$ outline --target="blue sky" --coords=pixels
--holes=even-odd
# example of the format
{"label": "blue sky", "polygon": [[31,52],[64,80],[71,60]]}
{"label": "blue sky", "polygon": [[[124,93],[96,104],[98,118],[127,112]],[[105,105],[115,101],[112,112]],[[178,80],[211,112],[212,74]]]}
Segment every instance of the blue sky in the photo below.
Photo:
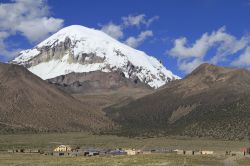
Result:
{"label": "blue sky", "polygon": [[[73,24],[77,24],[106,31],[122,42],[124,42],[157,58],[163,62],[165,66],[176,74],[182,77],[191,71],[201,63],[207,62],[225,66],[245,67],[250,69],[250,23],[249,19],[250,13],[250,0],[118,0],[50,0],[46,1],[40,0],[35,1],[29,0],[0,0],[0,60],[5,62],[12,59],[20,50],[30,48],[61,28]],[[8,13],[5,11],[12,11],[13,13]]]}

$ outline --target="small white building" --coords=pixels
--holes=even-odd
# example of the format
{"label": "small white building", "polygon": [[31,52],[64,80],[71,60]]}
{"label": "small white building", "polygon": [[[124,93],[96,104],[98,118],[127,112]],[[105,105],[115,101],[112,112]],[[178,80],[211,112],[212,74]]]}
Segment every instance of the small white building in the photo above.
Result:
{"label": "small white building", "polygon": [[136,155],[137,153],[135,149],[127,149],[125,150],[124,150],[127,154],[128,155]]}
{"label": "small white building", "polygon": [[176,154],[180,155],[181,153],[181,155],[185,154],[185,150],[181,150],[177,149],[172,151],[176,152]]}
{"label": "small white building", "polygon": [[211,155],[215,152],[211,151],[201,151],[201,154],[204,155]]}
{"label": "small white building", "polygon": [[72,148],[68,145],[61,145],[54,149],[55,152],[68,152],[72,150]]}

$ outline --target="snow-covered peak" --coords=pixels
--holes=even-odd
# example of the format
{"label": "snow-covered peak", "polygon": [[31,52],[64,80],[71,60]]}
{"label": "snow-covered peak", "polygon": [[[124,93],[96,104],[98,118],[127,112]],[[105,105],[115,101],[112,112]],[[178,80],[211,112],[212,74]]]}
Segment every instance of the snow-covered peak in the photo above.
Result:
{"label": "snow-covered peak", "polygon": [[178,79],[180,77],[173,75],[171,71],[167,70],[156,58],[148,55],[143,52],[130,47],[118,41],[101,31],[77,25],[73,25],[62,29],[47,39],[42,42],[32,49],[22,51],[18,57],[13,60],[14,63],[20,64],[26,66],[29,70],[43,79],[47,79],[73,72],[86,72],[100,70],[105,72],[109,72],[115,70],[121,70],[127,78],[138,78],[152,87],[157,88],[174,79]]}
{"label": "snow-covered peak", "polygon": [[62,29],[44,41],[39,44],[38,43],[38,47],[51,45],[56,41],[58,40],[58,42],[64,42],[67,37],[71,39],[72,40],[76,40],[80,41],[81,40],[90,39],[96,41],[107,41],[114,42],[118,43],[118,41],[114,39],[105,33],[101,31],[92,28],[88,28],[80,25],[72,25]]}

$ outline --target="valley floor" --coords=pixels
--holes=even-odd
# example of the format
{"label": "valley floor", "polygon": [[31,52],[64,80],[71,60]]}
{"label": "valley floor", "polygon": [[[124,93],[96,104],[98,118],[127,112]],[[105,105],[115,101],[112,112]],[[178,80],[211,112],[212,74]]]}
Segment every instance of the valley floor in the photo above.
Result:
{"label": "valley floor", "polygon": [[[7,166],[14,165],[33,166],[64,165],[72,165],[79,166],[77,165],[96,166],[113,166],[111,165],[120,166],[134,166],[132,165],[141,166],[157,166],[174,165],[176,166],[185,164],[188,165],[209,165],[213,166],[220,165],[224,165],[224,157],[194,156],[181,156],[165,154],[152,154],[148,155],[126,156],[122,156],[100,157],[57,157],[40,155],[12,154],[0,154],[0,165]],[[243,165],[247,163],[247,161],[239,161]],[[250,162],[250,159],[247,160]]]}
{"label": "valley floor", "polygon": [[[224,141],[204,139],[179,137],[177,138],[173,137],[151,138],[129,138],[105,135],[99,136],[86,133],[67,133],[57,134],[52,134],[24,134],[4,135],[0,135],[0,159],[0,165],[24,165],[26,166],[33,165],[91,165],[96,166],[125,165],[146,165],[150,166],[159,165],[223,165],[250,165],[250,157],[242,157],[226,156],[224,155],[226,150],[239,151],[239,147],[250,147],[250,141]],[[115,156],[75,157],[62,157],[48,156],[37,154],[15,154],[3,152],[5,150],[15,148],[37,148],[45,150],[51,150],[60,144],[79,145],[82,147],[105,148],[131,148],[144,149],[171,148],[191,150],[201,149],[206,150],[212,150],[217,154],[210,156],[193,156],[170,154],[148,154],[132,156]]]}

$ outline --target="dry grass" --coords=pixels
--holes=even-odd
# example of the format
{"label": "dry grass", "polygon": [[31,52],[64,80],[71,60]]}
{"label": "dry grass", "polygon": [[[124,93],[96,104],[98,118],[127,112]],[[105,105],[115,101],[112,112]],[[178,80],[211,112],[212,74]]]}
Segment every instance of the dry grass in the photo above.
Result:
{"label": "dry grass", "polygon": [[22,147],[47,149],[48,150],[54,147],[59,144],[79,145],[83,147],[116,148],[120,147],[123,148],[160,148],[165,147],[183,149],[202,149],[218,151],[235,150],[239,150],[240,147],[250,147],[250,141],[225,141],[209,139],[205,139],[182,137],[170,137],[148,138],[133,138],[121,137],[110,135],[94,135],[87,133],[83,133],[77,132],[75,133],[64,133],[30,134],[22,134],[4,135],[0,135],[0,150],[5,150],[14,147]]}
{"label": "dry grass", "polygon": [[[83,147],[112,148],[116,148],[120,147],[125,148],[147,148],[151,149],[168,147],[172,148],[187,149],[200,149],[213,150],[219,155],[213,156],[186,156],[170,154],[156,154],[132,156],[120,156],[112,157],[108,156],[102,157],[59,157],[39,155],[21,154],[12,154],[0,153],[0,165],[23,165],[27,166],[32,165],[77,165],[110,166],[114,165],[119,166],[127,166],[134,165],[138,166],[143,165],[153,166],[168,165],[183,165],[185,160],[187,165],[224,165],[225,156],[221,154],[226,150],[239,150],[240,147],[250,146],[250,142],[246,141],[225,141],[204,139],[179,137],[177,138],[172,137],[152,138],[130,138],[107,135],[98,136],[86,133],[53,133],[49,134],[27,134],[5,135],[0,135],[0,150],[5,150],[13,147],[18,148],[22,147],[27,148],[39,148],[45,150],[50,150],[59,144],[79,145]],[[249,165],[250,158],[244,158],[236,160],[240,165]]]}
{"label": "dry grass", "polygon": [[91,166],[148,166],[162,166],[169,165],[174,166],[183,165],[183,164],[195,166],[198,165],[212,165],[214,166],[219,165],[223,165],[223,158],[203,156],[204,157],[198,156],[182,156],[162,154],[147,155],[127,156],[120,156],[98,157],[58,157],[38,155],[22,155],[14,154],[16,155],[6,154],[0,154],[0,165],[9,166],[9,165],[38,166],[42,166],[47,165],[51,166],[56,165],[74,165],[76,166],[81,165],[86,166],[84,165]]}

